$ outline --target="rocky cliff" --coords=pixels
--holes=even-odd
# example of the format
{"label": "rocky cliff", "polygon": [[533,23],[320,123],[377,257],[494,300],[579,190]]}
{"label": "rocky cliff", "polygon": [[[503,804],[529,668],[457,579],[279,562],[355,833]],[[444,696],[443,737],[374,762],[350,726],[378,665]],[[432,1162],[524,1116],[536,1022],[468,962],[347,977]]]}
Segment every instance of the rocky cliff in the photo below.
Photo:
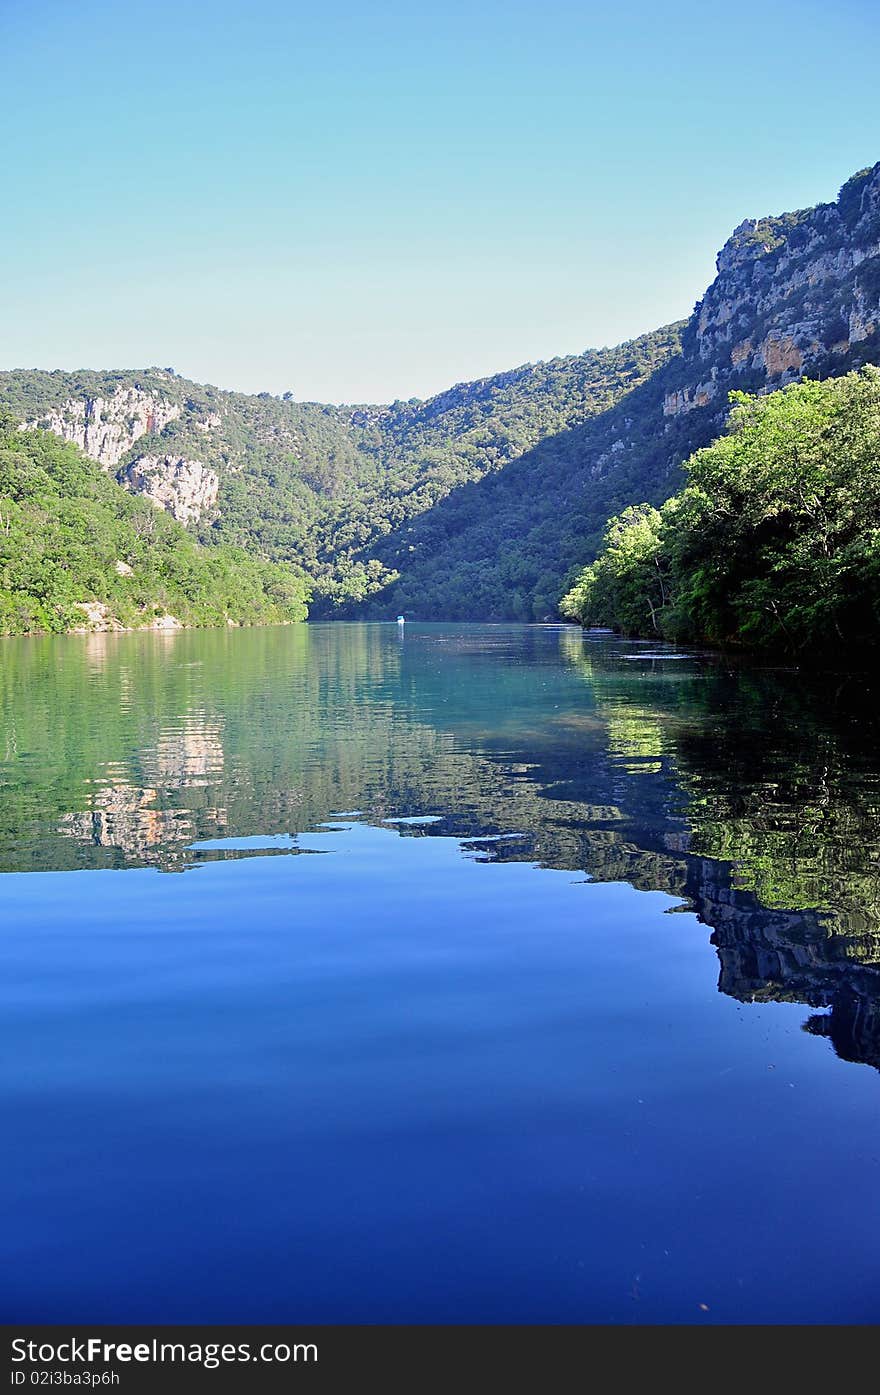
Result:
{"label": "rocky cliff", "polygon": [[180,415],[180,406],[154,391],[144,390],[141,386],[120,386],[108,395],[70,397],[27,421],[24,425],[50,430],[67,441],[75,443],[91,458],[109,470],[114,469],[142,436],[162,431],[166,425]]}
{"label": "rocky cliff", "polygon": [[858,361],[877,361],[880,345],[880,164],[849,179],[837,201],[804,211],[742,222],[716,258],[718,275],[695,310],[684,339],[683,361],[689,382],[664,397],[664,413],[667,417],[708,405],[723,406],[730,386],[773,388],[802,376],[822,376]]}
{"label": "rocky cliff", "polygon": [[[161,438],[171,423],[179,421],[186,407],[177,394],[169,395],[169,385],[174,384],[174,375],[160,370],[158,383],[152,373],[142,382],[116,382],[100,393],[85,387],[79,394],[66,397],[25,420],[24,429],[46,429],[79,446],[83,452],[110,472],[115,472],[117,480],[133,493],[143,494],[185,524],[198,521],[204,513],[215,509],[219,487],[219,474],[200,460],[191,460],[178,455],[139,454],[138,445],[145,439]],[[205,434],[220,424],[220,414],[208,411],[193,422]]]}
{"label": "rocky cliff", "polygon": [[164,508],[183,524],[197,521],[216,506],[220,483],[218,473],[202,462],[168,454],[160,456],[146,454],[138,456],[122,468],[117,475],[118,481],[133,492],[144,495],[158,506]]}

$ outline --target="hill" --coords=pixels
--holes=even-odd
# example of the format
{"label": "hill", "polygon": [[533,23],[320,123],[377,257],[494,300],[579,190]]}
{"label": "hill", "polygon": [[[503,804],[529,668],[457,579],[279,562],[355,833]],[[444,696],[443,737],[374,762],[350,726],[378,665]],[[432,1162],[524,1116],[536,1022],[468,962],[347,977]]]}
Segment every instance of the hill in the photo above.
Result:
{"label": "hill", "polygon": [[534,445],[500,471],[448,496],[438,507],[413,519],[373,547],[373,554],[383,565],[400,571],[400,579],[383,601],[418,614],[462,618],[538,618],[554,610],[566,572],[571,577],[598,552],[607,519],[638,500],[658,505],[682,484],[681,462],[723,432],[732,389],[766,392],[808,376],[820,380],[880,359],[880,163],[847,181],[835,202],[793,214],[743,222],[717,256],[718,275],[678,335],[680,350],[665,355],[645,381],[634,384],[604,411]]}
{"label": "hill", "polygon": [[45,431],[23,431],[9,414],[0,413],[0,634],[65,631],[73,629],[172,628],[188,625],[271,623],[305,618],[307,586],[301,574],[230,548],[203,548],[177,521],[147,500],[131,497],[76,447]]}
{"label": "hill", "polygon": [[523,367],[450,390],[431,399],[382,405],[328,406],[261,394],[249,396],[189,382],[167,369],[77,373],[22,371],[0,374],[0,401],[30,422],[76,443],[131,491],[149,497],[208,544],[232,543],[271,560],[295,560],[315,581],[314,615],[386,616],[400,610],[425,618],[526,619],[551,615],[576,570],[596,555],[606,519],[637,500],[659,504],[681,485],[681,463],[724,430],[730,389],[765,392],[807,376],[822,379],[880,359],[880,163],[850,178],[833,204],[741,223],[718,255],[717,276],[689,319],[618,346]]}

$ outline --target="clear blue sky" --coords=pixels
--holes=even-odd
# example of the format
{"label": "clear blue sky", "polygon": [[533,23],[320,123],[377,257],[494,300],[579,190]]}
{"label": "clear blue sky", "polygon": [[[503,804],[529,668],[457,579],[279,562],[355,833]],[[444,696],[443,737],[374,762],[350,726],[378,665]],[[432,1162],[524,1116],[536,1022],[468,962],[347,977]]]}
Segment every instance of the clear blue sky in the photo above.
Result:
{"label": "clear blue sky", "polygon": [[5,151],[0,253],[4,274],[0,367],[126,367],[158,364],[218,385],[341,402],[427,395],[452,383],[533,360],[618,341],[687,314],[714,274],[714,252],[741,219],[832,199],[846,176],[880,158],[877,70],[880,12],[875,0],[745,0],[723,5],[707,0],[571,0],[395,3],[169,0],[0,0],[0,101]]}

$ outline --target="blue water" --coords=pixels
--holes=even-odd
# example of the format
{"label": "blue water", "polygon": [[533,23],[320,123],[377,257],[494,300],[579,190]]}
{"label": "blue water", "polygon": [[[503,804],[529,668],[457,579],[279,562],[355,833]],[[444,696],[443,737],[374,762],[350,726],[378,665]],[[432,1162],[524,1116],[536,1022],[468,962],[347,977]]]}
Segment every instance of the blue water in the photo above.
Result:
{"label": "blue water", "polygon": [[[0,885],[3,1318],[8,1321],[639,1322],[860,1322],[878,1319],[880,1127],[875,1027],[877,938],[871,898],[876,769],[853,749],[848,711],[835,727],[821,693],[812,702],[795,676],[721,672],[704,656],[633,664],[634,646],[530,627],[431,627],[327,626],[294,633],[109,637],[105,650],[67,639],[8,649],[3,780],[13,806]],[[833,820],[800,839],[816,781],[812,749],[835,771]],[[790,714],[768,725],[768,701],[798,703],[800,760],[787,792],[778,773],[792,764]],[[702,750],[723,715],[737,741],[714,765]],[[28,703],[41,673],[52,674],[43,718]],[[712,852],[711,839],[738,840],[740,861]]]}

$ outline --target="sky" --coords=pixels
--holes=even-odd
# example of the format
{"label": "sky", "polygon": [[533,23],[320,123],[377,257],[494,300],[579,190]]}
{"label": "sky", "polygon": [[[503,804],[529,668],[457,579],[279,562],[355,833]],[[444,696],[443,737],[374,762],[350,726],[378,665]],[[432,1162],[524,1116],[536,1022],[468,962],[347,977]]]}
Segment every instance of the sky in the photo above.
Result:
{"label": "sky", "polygon": [[880,9],[875,0],[744,0],[722,5],[709,0],[557,0],[394,3],[196,0],[0,0],[0,108],[5,154],[0,263],[3,270],[0,367],[91,368],[169,366],[188,378],[246,391],[292,392],[300,400],[361,402],[425,396],[459,382],[521,364],[624,340],[688,314],[713,277],[715,252],[741,220],[832,200],[848,175],[880,159],[880,104],[875,98]]}

